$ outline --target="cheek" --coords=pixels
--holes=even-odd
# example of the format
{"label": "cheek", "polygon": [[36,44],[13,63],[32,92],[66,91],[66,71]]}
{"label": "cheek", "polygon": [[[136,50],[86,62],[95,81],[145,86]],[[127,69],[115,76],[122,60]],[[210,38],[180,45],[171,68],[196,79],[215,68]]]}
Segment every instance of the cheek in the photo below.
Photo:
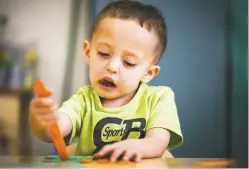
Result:
{"label": "cheek", "polygon": [[95,74],[96,74],[100,73],[104,71],[105,65],[104,63],[98,60],[98,58],[96,58],[97,56],[96,57],[91,59],[90,66],[91,72]]}
{"label": "cheek", "polygon": [[134,70],[126,71],[122,74],[122,81],[127,84],[127,83],[131,85],[132,86],[138,84],[143,77],[144,73],[142,72],[138,69]]}
{"label": "cheek", "polygon": [[95,77],[101,76],[102,75],[104,71],[100,66],[101,65],[95,65],[91,67],[90,72],[91,70],[91,75]]}

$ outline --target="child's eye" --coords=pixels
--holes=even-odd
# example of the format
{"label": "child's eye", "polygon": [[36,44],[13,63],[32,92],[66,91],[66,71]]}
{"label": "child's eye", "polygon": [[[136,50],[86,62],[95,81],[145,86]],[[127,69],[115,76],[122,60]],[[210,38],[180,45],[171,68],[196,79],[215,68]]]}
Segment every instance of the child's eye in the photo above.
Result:
{"label": "child's eye", "polygon": [[130,63],[126,61],[124,61],[125,65],[129,67],[135,67],[136,65],[137,64]]}
{"label": "child's eye", "polygon": [[106,57],[110,55],[108,53],[104,53],[99,51],[97,51],[97,54],[103,57]]}

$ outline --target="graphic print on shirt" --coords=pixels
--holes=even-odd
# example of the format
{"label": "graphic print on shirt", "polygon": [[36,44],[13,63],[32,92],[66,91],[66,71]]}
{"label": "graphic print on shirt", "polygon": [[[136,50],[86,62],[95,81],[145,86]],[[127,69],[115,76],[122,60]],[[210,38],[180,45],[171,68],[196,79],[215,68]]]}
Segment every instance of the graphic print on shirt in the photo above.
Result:
{"label": "graphic print on shirt", "polygon": [[143,118],[138,118],[126,120],[120,119],[122,118],[112,117],[108,117],[101,119],[96,125],[94,129],[93,137],[96,148],[93,154],[99,151],[104,145],[116,142],[117,141],[123,140],[127,139],[130,135],[134,136],[136,136],[132,138],[144,138],[145,136],[145,132],[146,120]]}

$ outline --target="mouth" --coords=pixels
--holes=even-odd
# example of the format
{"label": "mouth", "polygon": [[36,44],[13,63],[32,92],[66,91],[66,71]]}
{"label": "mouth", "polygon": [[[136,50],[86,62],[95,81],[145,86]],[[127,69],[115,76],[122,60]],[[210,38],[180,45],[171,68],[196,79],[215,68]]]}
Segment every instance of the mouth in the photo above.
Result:
{"label": "mouth", "polygon": [[103,85],[105,87],[111,88],[115,88],[116,86],[115,82],[110,78],[106,78],[108,77],[104,78],[100,80],[99,79],[99,84]]}

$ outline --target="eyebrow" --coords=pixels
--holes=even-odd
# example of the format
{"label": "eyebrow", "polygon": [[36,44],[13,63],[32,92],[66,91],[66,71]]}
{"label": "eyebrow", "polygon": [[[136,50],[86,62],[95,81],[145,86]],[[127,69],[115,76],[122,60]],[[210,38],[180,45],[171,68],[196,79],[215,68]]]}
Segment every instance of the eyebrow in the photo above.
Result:
{"label": "eyebrow", "polygon": [[128,55],[133,57],[137,59],[140,59],[142,57],[136,53],[125,49],[124,51],[125,55],[129,54]]}
{"label": "eyebrow", "polygon": [[97,46],[99,47],[101,45],[105,45],[112,48],[112,45],[108,44],[110,43],[102,42],[97,42]]}

